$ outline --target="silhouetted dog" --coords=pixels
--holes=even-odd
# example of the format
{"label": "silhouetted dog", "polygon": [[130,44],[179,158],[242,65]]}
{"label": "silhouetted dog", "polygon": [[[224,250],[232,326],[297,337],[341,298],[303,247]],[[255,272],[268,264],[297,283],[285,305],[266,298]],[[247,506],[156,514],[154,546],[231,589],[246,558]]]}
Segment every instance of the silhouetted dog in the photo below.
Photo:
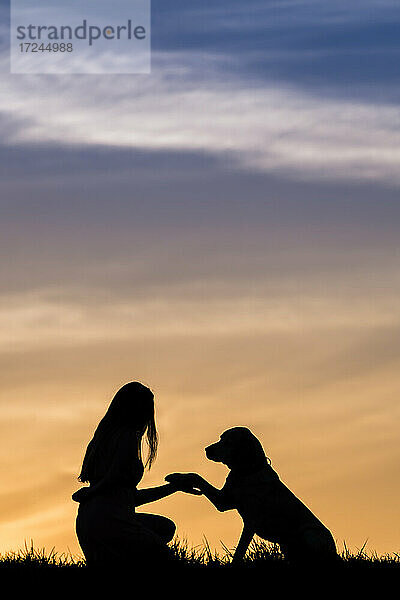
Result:
{"label": "silhouetted dog", "polygon": [[266,456],[259,440],[246,427],[236,427],[223,432],[219,441],[205,448],[207,457],[212,461],[224,463],[231,470],[222,489],[218,490],[197,474],[173,474],[166,477],[169,482],[176,478],[186,478],[186,482],[197,488],[221,511],[237,509],[243,520],[243,530],[233,558],[234,563],[242,559],[254,534],[266,540],[279,544],[286,558],[293,562],[301,562],[306,560],[324,562],[337,557],[335,543],[330,532],[308,508],[281,482],[277,474],[270,465],[270,461]]}

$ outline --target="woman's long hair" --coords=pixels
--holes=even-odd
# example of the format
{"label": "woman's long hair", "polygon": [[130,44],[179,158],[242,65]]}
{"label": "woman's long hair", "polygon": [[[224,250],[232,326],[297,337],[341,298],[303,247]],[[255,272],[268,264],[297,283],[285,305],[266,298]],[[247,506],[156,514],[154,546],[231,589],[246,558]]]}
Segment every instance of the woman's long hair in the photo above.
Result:
{"label": "woman's long hair", "polygon": [[146,434],[148,449],[148,454],[145,465],[150,469],[156,457],[158,442],[158,436],[155,423],[154,404],[154,394],[150,389],[138,382],[131,382],[124,385],[115,395],[106,413],[96,428],[94,435],[87,448],[83,462],[81,472],[78,478],[83,483],[92,481],[101,468],[101,463],[110,459],[110,453],[121,435],[125,433],[132,436],[132,445],[136,446],[137,458],[142,460],[142,438]]}

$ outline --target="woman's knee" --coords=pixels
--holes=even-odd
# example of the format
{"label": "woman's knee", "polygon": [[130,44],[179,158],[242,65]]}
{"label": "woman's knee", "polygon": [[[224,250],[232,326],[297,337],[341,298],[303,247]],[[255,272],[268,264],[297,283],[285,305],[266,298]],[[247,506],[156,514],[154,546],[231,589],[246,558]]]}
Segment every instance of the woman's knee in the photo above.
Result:
{"label": "woman's knee", "polygon": [[137,518],[142,525],[150,530],[156,534],[161,538],[164,543],[167,543],[171,541],[175,535],[176,527],[175,523],[170,519],[166,517],[158,515],[148,514],[137,514]]}
{"label": "woman's knee", "polygon": [[173,538],[176,530],[176,526],[174,522],[170,519],[166,517],[161,516],[157,516],[157,519],[155,523],[155,531],[163,540],[166,543],[170,542]]}
{"label": "woman's knee", "polygon": [[175,534],[176,530],[176,526],[174,522],[170,519],[166,518],[165,525],[165,538],[167,538],[166,542],[170,542],[173,538]]}

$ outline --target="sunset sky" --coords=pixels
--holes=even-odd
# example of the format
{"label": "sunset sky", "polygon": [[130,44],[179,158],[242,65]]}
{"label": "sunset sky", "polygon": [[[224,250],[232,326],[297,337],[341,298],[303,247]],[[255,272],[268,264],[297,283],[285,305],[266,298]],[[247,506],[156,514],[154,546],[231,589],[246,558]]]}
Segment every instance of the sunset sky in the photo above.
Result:
{"label": "sunset sky", "polygon": [[[149,385],[155,393],[160,441],[158,461],[141,482],[141,487],[161,484],[167,472],[196,471],[220,487],[228,470],[205,459],[204,448],[230,426],[243,425],[253,429],[282,479],[332,531],[340,549],[345,545],[388,553],[400,551],[399,497],[400,293],[400,40],[400,8],[397,0],[202,0],[152,0],[152,73],[148,75],[9,75],[8,2],[0,0],[0,174],[0,369],[0,552],[17,549],[32,538],[36,546],[80,553],[74,530],[77,505],[71,499],[86,446],[118,387],[134,379]],[[206,499],[180,493],[139,509],[169,516],[190,546],[202,544],[204,535],[216,550],[236,544],[242,526],[236,513],[218,513]]]}

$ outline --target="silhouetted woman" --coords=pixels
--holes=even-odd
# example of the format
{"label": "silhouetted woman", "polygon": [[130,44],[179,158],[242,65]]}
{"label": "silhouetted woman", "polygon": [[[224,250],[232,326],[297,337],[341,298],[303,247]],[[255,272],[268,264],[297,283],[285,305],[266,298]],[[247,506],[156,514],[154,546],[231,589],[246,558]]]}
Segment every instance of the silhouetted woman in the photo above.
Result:
{"label": "silhouetted woman", "polygon": [[175,525],[171,520],[161,516],[135,513],[135,507],[157,500],[183,489],[170,483],[153,488],[136,490],[144,472],[142,457],[142,438],[146,434],[149,451],[145,465],[150,469],[156,457],[158,441],[154,412],[154,396],[151,390],[138,382],[132,382],[123,386],[115,395],[105,415],[99,424],[87,448],[79,478],[81,482],[91,484],[74,493],[72,498],[80,504],[76,521],[76,533],[88,566],[133,564],[148,561],[152,564],[165,558],[168,551],[167,543],[174,537]]}

